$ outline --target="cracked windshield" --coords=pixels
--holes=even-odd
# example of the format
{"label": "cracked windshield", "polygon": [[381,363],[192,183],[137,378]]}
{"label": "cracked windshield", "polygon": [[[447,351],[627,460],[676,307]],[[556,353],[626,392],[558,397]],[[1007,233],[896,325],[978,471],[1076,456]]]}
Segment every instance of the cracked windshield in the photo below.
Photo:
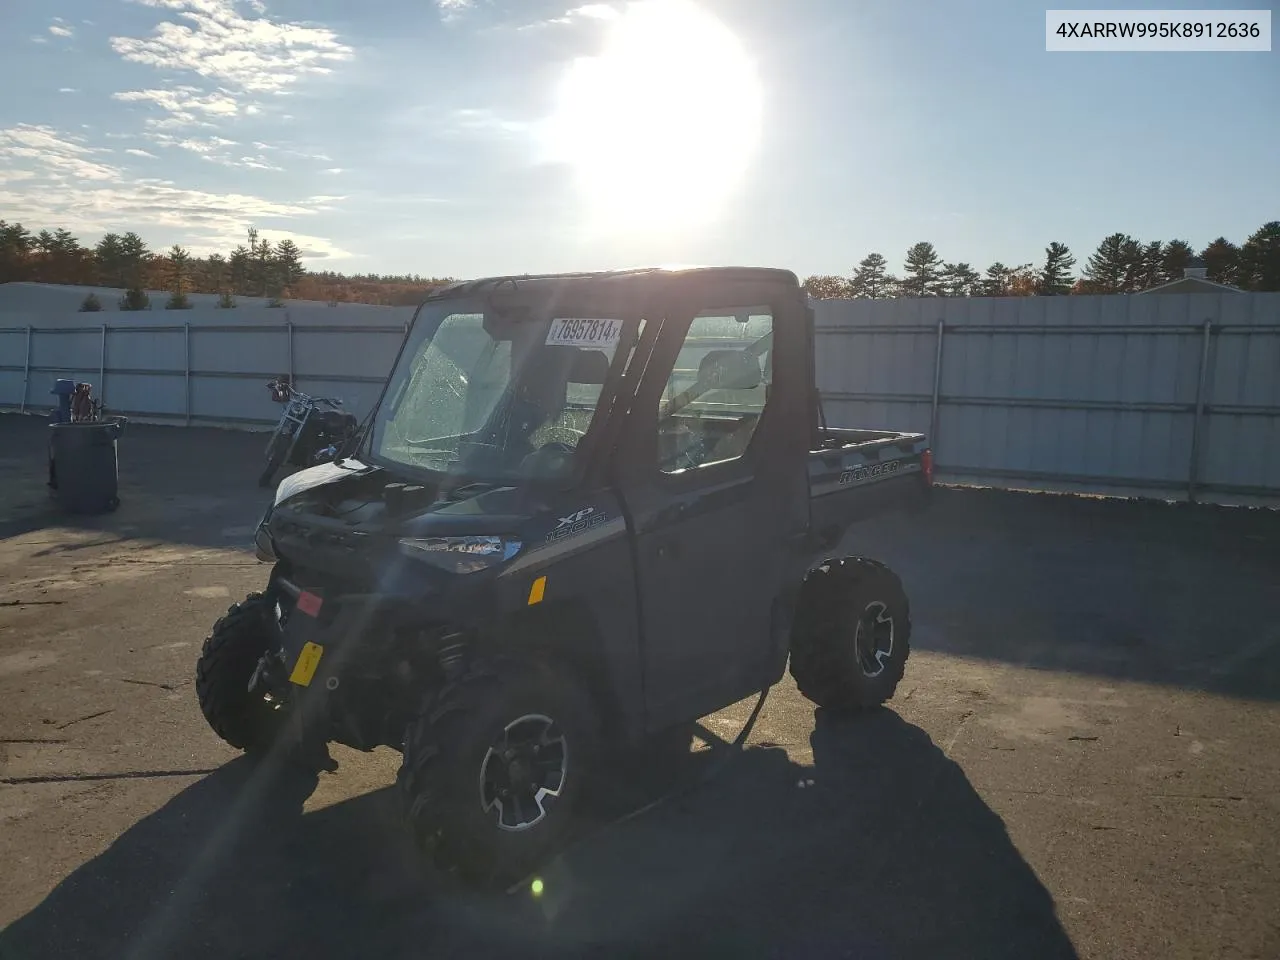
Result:
{"label": "cracked windshield", "polygon": [[1280,72],[1275,1],[1042,4],[1005,0],[0,0],[0,960],[569,960],[1280,960]]}
{"label": "cracked windshield", "polygon": [[423,338],[411,343],[393,376],[375,450],[378,457],[436,473],[458,473],[479,479],[508,480],[564,477],[572,469],[578,446],[593,425],[614,357],[624,335],[633,336],[636,324],[614,319],[561,317],[510,322],[480,313],[448,313],[434,326],[432,318],[445,308],[433,307],[418,322],[427,325]]}

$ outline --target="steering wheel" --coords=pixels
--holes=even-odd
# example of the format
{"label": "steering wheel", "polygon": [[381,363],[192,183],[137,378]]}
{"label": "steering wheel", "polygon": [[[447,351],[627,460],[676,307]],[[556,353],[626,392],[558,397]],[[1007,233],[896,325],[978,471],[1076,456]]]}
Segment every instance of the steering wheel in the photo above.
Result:
{"label": "steering wheel", "polygon": [[523,458],[520,463],[520,472],[533,475],[561,473],[572,460],[576,453],[575,446],[563,442],[553,441],[542,445]]}
{"label": "steering wheel", "polygon": [[[529,440],[530,444],[535,446],[537,450],[544,449],[549,446],[556,445],[567,447],[572,450],[585,436],[585,432],[566,424],[557,423],[550,425],[545,425],[534,431]],[[550,438],[567,437],[572,442],[567,442]],[[544,436],[548,438],[542,443],[537,442],[537,438]]]}

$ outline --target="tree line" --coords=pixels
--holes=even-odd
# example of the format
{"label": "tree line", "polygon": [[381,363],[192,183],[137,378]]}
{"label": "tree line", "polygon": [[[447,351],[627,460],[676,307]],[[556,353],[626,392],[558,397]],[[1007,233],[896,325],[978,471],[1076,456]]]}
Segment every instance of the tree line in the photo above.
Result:
{"label": "tree line", "polygon": [[[451,278],[427,278],[417,275],[348,274],[304,269],[299,248],[288,238],[273,244],[250,227],[245,241],[226,253],[195,257],[179,244],[156,254],[136,232],[108,233],[90,248],[65,229],[29,231],[22,224],[0,221],[0,282],[25,281],[119,288],[121,309],[150,309],[148,290],[168,290],[165,308],[188,309],[190,293],[218,294],[220,307],[235,307],[237,297],[261,298],[269,305],[282,305],[284,298],[411,306]],[[1182,277],[1184,268],[1197,262],[1205,267],[1208,279],[1253,291],[1280,291],[1280,221],[1270,221],[1238,245],[1220,236],[1197,252],[1186,240],[1142,241],[1122,232],[1105,237],[1076,276],[1076,258],[1064,243],[1050,242],[1040,265],[993,263],[981,273],[966,262],[944,262],[930,242],[915,243],[906,251],[901,278],[893,274],[884,255],[873,252],[862,259],[849,277],[818,275],[806,277],[804,287],[817,298],[877,298],[944,296],[1042,296],[1100,293],[1133,293]],[[97,297],[90,294],[81,309],[102,309]]]}
{"label": "tree line", "polygon": [[[250,227],[245,240],[226,253],[196,257],[180,244],[155,253],[137,232],[108,233],[88,248],[66,229],[43,229],[33,234],[21,224],[0,221],[0,282],[23,281],[116,288],[122,291],[118,307],[127,310],[151,309],[149,290],[165,290],[169,294],[163,305],[168,309],[189,309],[191,293],[219,295],[219,307],[236,307],[237,298],[261,298],[269,306],[282,306],[285,298],[334,302],[355,302],[388,305],[415,305],[431,290],[451,281],[447,278],[426,278],[416,275],[343,274],[330,271],[309,271],[302,266],[300,248],[288,238],[272,243]],[[89,294],[80,308],[89,312],[103,308],[98,296]]]}
{"label": "tree line", "polygon": [[803,284],[810,295],[819,298],[861,298],[999,296],[1051,296],[1075,294],[1130,294],[1182,278],[1186,266],[1204,266],[1208,280],[1252,291],[1280,291],[1280,220],[1264,224],[1239,246],[1220,236],[1197,252],[1185,239],[1145,242],[1124,233],[1114,233],[1104,238],[1076,276],[1076,259],[1065,244],[1054,241],[1046,247],[1043,262],[1010,266],[997,261],[980,273],[967,262],[944,262],[931,242],[916,243],[906,251],[901,278],[890,273],[886,257],[873,252],[862,259],[849,277],[821,274],[806,278]]}

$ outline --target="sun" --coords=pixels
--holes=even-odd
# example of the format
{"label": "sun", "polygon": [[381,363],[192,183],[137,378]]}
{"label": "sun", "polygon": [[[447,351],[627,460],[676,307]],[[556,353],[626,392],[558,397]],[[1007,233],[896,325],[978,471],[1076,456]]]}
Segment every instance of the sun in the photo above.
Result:
{"label": "sun", "polygon": [[557,108],[546,130],[553,156],[571,166],[597,225],[611,230],[656,227],[688,227],[712,218],[739,185],[757,148],[761,130],[762,94],[756,68],[738,38],[718,19],[688,0],[644,0],[630,4],[611,21],[603,50],[596,56],[577,59],[567,68],[557,92]]}

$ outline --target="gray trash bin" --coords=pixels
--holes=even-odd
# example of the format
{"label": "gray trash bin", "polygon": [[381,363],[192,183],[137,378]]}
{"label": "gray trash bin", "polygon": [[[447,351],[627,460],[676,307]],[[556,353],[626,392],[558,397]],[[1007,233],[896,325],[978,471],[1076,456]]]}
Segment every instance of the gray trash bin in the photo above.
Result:
{"label": "gray trash bin", "polygon": [[126,418],[117,416],[98,421],[62,423],[51,424],[52,475],[57,479],[52,485],[58,502],[69,513],[92,514],[114,511],[119,504],[117,441],[127,422]]}

